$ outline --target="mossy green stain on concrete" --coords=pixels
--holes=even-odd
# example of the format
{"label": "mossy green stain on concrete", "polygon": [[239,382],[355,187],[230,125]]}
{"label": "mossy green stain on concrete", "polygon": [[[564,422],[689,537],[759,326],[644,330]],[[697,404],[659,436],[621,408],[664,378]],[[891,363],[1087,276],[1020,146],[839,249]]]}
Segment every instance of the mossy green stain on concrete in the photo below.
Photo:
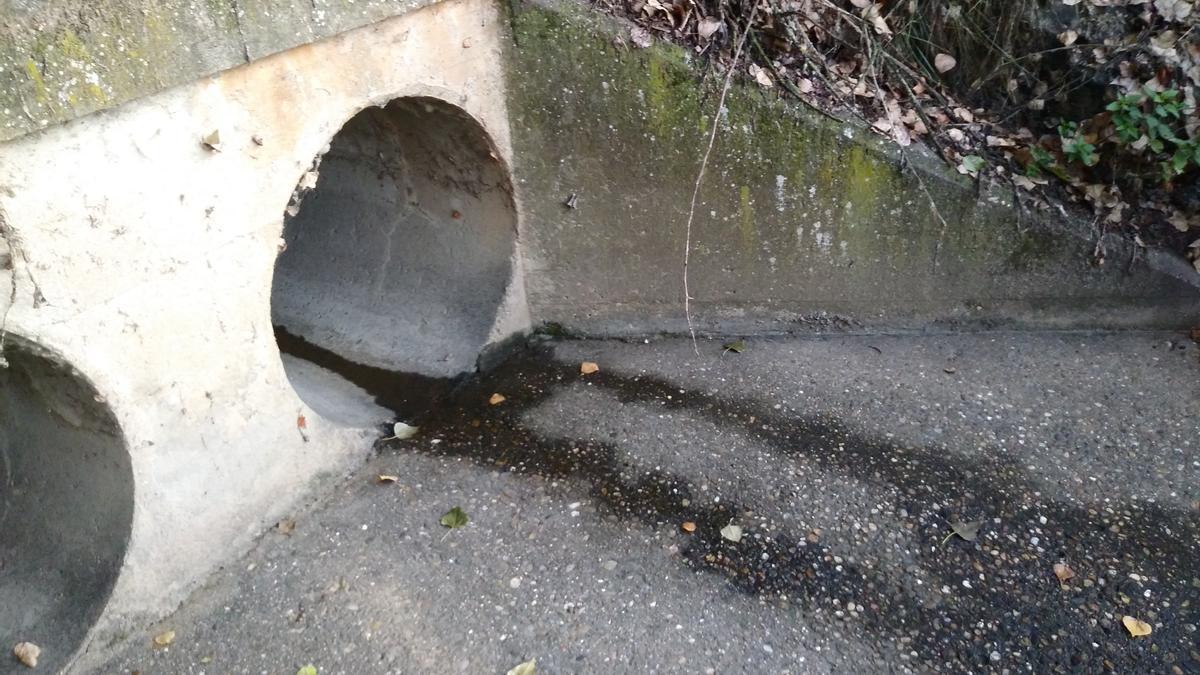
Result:
{"label": "mossy green stain on concrete", "polygon": [[648,117],[655,134],[662,140],[671,140],[687,134],[690,126],[702,131],[706,126],[695,100],[696,84],[688,77],[684,76],[678,65],[663,54],[669,50],[657,49],[646,55],[645,97]]}
{"label": "mossy green stain on concrete", "polygon": [[852,224],[856,221],[873,218],[878,204],[880,184],[883,180],[882,171],[887,169],[882,164],[868,157],[864,149],[857,145],[850,148],[846,164],[845,175],[846,192],[852,212],[847,214],[847,220]]}
{"label": "mossy green stain on concrete", "polygon": [[53,108],[53,103],[41,72],[37,65],[32,59],[27,59],[25,66],[25,70],[29,81],[33,87],[34,100],[38,103],[48,107]]}
{"label": "mossy green stain on concrete", "polygon": [[[833,306],[871,306],[877,312],[939,296],[939,279],[984,259],[1003,270],[1028,257],[1007,258],[1011,245],[993,221],[1008,211],[976,207],[973,187],[951,176],[924,172],[924,188],[912,171],[904,171],[885,142],[782,102],[774,92],[735,83],[728,95],[715,146],[707,166],[692,231],[693,292],[698,303],[730,301],[754,303],[755,307],[794,306],[794,298],[825,299]],[[528,243],[546,271],[530,288],[532,303],[553,302],[588,278],[588,294],[622,306],[678,298],[677,279],[655,262],[638,269],[635,262],[674,259],[682,254],[683,226],[717,106],[721,76],[700,77],[703,64],[672,45],[631,48],[624,27],[572,4],[549,9],[525,5],[511,16],[516,40],[510,52],[510,110],[517,172],[529,194],[580,193],[581,209],[570,216],[575,228],[564,238],[562,228],[532,228]],[[551,200],[529,204],[528,222],[563,222],[562,208]],[[949,224],[943,228],[930,206],[926,187]],[[630,261],[621,274],[612,274],[612,260]],[[988,286],[982,282],[971,293],[986,298]],[[609,256],[591,256],[593,250],[608,250]],[[569,277],[557,278],[558,270],[571,270]]]}

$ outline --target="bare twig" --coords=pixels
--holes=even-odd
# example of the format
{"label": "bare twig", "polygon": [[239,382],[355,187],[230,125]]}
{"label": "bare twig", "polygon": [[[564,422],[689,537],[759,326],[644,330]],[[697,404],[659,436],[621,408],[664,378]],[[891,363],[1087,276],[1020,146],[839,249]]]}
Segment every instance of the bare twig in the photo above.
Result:
{"label": "bare twig", "polygon": [[743,31],[736,44],[723,84],[713,120],[709,139],[696,179],[685,228],[685,245],[682,276],[684,292],[684,302],[685,316],[695,353],[699,355],[698,345],[690,307],[689,268],[692,230],[699,192],[709,159],[714,146],[720,123],[720,118],[736,67],[748,35],[751,33],[754,19],[758,8],[758,2],[755,0]]}

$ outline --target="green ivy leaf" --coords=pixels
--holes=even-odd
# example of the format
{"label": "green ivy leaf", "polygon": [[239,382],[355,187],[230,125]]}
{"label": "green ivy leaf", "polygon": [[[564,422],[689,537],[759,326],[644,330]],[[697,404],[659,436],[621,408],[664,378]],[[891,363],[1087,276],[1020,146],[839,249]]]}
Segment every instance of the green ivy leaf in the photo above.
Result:
{"label": "green ivy leaf", "polygon": [[961,165],[967,172],[976,173],[980,171],[986,166],[986,162],[981,156],[975,155],[967,155],[962,157]]}
{"label": "green ivy leaf", "polygon": [[460,507],[455,506],[443,515],[439,521],[441,525],[450,529],[455,529],[463,527],[469,522],[468,517]]}
{"label": "green ivy leaf", "polygon": [[296,675],[318,675],[318,670],[314,665],[310,664],[299,669],[296,673]]}
{"label": "green ivy leaf", "polygon": [[744,340],[740,339],[722,345],[725,350],[737,353],[742,353],[745,349],[745,345]]}

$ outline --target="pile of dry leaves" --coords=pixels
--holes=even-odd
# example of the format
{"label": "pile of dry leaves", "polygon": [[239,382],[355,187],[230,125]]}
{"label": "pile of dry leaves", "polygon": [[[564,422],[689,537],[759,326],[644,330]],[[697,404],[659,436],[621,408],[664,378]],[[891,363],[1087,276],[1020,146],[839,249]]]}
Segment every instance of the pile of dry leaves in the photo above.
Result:
{"label": "pile of dry leaves", "polygon": [[[919,139],[964,174],[1011,182],[1026,207],[1061,210],[1065,201],[1090,207],[1098,231],[1121,231],[1139,244],[1153,243],[1184,252],[1200,272],[1200,128],[1196,99],[1200,86],[1200,9],[1190,0],[702,0],[593,0],[600,8],[634,20],[633,43],[646,47],[654,37],[683,43],[721,68],[736,67],[761,86],[778,89],[827,115],[857,117],[903,148]],[[746,59],[733,65],[734,46],[747,29]],[[1104,248],[1097,246],[1095,263],[1104,263]]]}

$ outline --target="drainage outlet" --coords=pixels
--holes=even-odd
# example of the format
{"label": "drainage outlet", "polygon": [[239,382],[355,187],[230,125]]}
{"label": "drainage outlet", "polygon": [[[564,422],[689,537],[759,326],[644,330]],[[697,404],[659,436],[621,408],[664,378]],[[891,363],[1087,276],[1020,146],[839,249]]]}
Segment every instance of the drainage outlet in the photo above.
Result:
{"label": "drainage outlet", "polygon": [[[332,361],[435,378],[451,377],[474,369],[478,355],[487,342],[511,278],[517,219],[509,177],[486,131],[463,110],[433,98],[405,98],[357,113],[332,139],[327,151],[301,180],[285,215],[284,239],[286,247],[277,260],[272,291],[272,316],[282,350],[313,361],[311,354],[324,353]],[[294,359],[283,359],[290,380],[306,403],[329,418],[338,419],[337,404],[304,383],[312,375]]]}
{"label": "drainage outlet", "polygon": [[18,641],[40,645],[39,671],[56,672],[70,659],[104,609],[123,562],[131,528],[134,490],[130,459],[114,418],[94,388],[71,369],[29,348],[14,345],[13,337],[8,335],[7,368],[0,369],[0,648],[6,661],[0,672],[8,672],[7,666],[19,667],[9,652]]}

